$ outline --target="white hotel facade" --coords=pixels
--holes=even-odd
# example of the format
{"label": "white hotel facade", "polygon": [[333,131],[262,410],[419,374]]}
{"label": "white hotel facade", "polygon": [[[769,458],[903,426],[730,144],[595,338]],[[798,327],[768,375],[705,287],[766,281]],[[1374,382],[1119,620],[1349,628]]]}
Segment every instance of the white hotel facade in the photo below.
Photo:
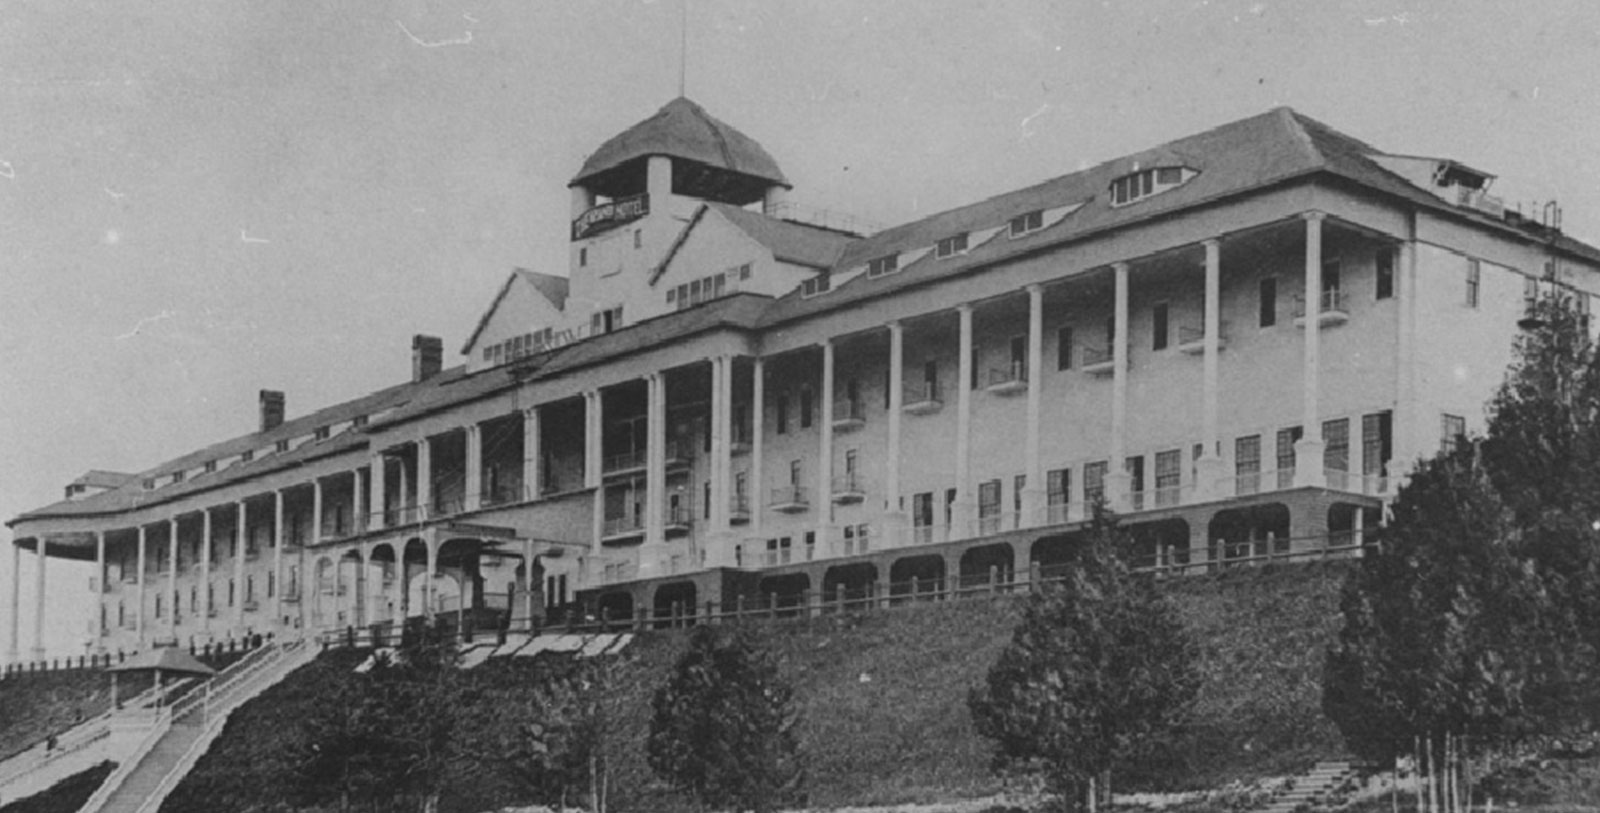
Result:
{"label": "white hotel facade", "polygon": [[[412,381],[286,420],[283,394],[263,390],[260,429],[130,475],[93,471],[68,486],[65,500],[12,518],[12,554],[95,561],[93,646],[98,652],[387,624],[442,613],[480,628],[545,622],[574,613],[639,618],[758,602],[819,602],[1013,578],[1069,559],[1087,507],[1102,495],[1134,531],[1148,564],[1191,565],[1342,547],[1360,539],[1413,461],[1481,424],[1530,298],[1561,288],[1584,306],[1600,291],[1600,251],[1563,235],[1553,208],[1522,217],[1486,193],[1492,176],[1450,159],[1389,154],[1283,108],[914,222],[865,234],[849,221],[789,205],[789,182],[761,146],[681,97],[599,148],[572,181],[571,260],[567,275],[513,271],[462,348],[464,364],[444,369],[439,339],[415,337]],[[42,651],[43,566],[36,585],[8,584],[10,661]],[[17,614],[25,592],[38,604],[40,625],[26,641]]]}

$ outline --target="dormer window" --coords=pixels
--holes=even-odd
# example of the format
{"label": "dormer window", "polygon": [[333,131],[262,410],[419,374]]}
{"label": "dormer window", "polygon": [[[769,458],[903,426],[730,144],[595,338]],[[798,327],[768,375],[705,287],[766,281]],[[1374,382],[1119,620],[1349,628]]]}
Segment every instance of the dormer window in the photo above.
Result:
{"label": "dormer window", "polygon": [[1182,167],[1160,167],[1137,171],[1114,180],[1110,186],[1111,202],[1113,206],[1125,205],[1162,192],[1184,183],[1198,173],[1194,170]]}
{"label": "dormer window", "polygon": [[290,446],[290,441],[287,439],[276,441],[275,448],[276,452],[282,453],[288,451]]}
{"label": "dormer window", "polygon": [[808,298],[831,290],[831,277],[829,271],[821,271],[816,275],[803,281],[801,287],[802,298]]}
{"label": "dormer window", "polygon": [[252,461],[254,456],[254,450],[244,450],[240,456],[240,463],[246,463]]}
{"label": "dormer window", "polygon": [[358,428],[365,427],[368,422],[368,416],[364,415],[357,415],[352,421],[352,428]]}
{"label": "dormer window", "polygon": [[314,434],[314,439],[320,441],[328,439],[330,435],[330,427],[326,426],[316,427]]}
{"label": "dormer window", "polygon": [[142,485],[145,490],[154,490],[156,487],[156,480],[153,478],[147,478],[143,480]]}
{"label": "dormer window", "polygon": [[1014,238],[1039,230],[1043,227],[1043,210],[1037,210],[1012,218],[1009,224],[1009,235]]}
{"label": "dormer window", "polygon": [[968,233],[963,233],[940,239],[936,245],[935,253],[937,258],[946,258],[966,252],[968,248]]}
{"label": "dormer window", "polygon": [[181,470],[173,473],[172,476],[172,483],[175,484],[183,482],[186,476],[186,471]]}
{"label": "dormer window", "polygon": [[889,274],[898,270],[898,253],[870,260],[867,267],[867,276],[871,278]]}
{"label": "dormer window", "polygon": [[208,461],[204,464],[204,473],[214,473],[217,469],[217,461],[214,460]]}

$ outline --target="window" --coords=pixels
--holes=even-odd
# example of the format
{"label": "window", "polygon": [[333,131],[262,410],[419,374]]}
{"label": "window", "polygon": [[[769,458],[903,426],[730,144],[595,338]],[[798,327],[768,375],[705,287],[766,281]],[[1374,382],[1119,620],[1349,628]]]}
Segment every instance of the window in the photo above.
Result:
{"label": "window", "polygon": [[1261,435],[1251,435],[1235,439],[1235,465],[1236,493],[1241,496],[1256,493],[1260,488]]}
{"label": "window", "polygon": [[1270,276],[1262,278],[1259,282],[1259,326],[1264,328],[1274,326],[1276,322],[1277,281],[1275,277]]}
{"label": "window", "polygon": [[813,411],[813,394],[808,385],[800,389],[799,393],[800,425],[801,428],[808,428],[812,425]]}
{"label": "window", "polygon": [[738,277],[741,280],[745,280],[750,279],[752,272],[752,263],[745,263],[737,267]]}
{"label": "window", "polygon": [[939,379],[937,361],[929,360],[924,363],[923,378],[925,390],[925,395],[928,400],[936,400],[939,395]]}
{"label": "window", "polygon": [[999,520],[1001,504],[1001,480],[995,479],[979,483],[979,534],[988,534],[997,532],[1000,528]]}
{"label": "window", "polygon": [[623,306],[619,306],[594,313],[591,319],[591,332],[596,335],[614,332],[622,327]]}
{"label": "window", "polygon": [[1105,493],[1105,478],[1108,472],[1109,461],[1100,461],[1086,464],[1084,471],[1084,502],[1089,505],[1104,499]]}
{"label": "window", "polygon": [[886,255],[869,261],[867,268],[867,276],[871,278],[889,274],[898,270],[898,254]]}
{"label": "window", "polygon": [[327,426],[316,427],[314,434],[314,439],[319,441],[328,439],[332,430]]}
{"label": "window", "polygon": [[1168,332],[1169,303],[1159,303],[1154,306],[1153,313],[1153,350],[1162,350],[1167,348],[1169,339]]}
{"label": "window", "polygon": [[1143,456],[1132,456],[1125,459],[1124,471],[1129,477],[1130,496],[1135,510],[1142,508],[1143,504],[1145,461]]}
{"label": "window", "polygon": [[1392,298],[1394,294],[1394,254],[1392,250],[1380,250],[1376,256],[1375,299],[1380,300]]}
{"label": "window", "polygon": [[831,289],[831,277],[829,272],[825,270],[803,281],[801,288],[802,297],[809,297],[824,293]]}
{"label": "window", "polygon": [[212,460],[206,462],[204,466],[204,473],[214,473],[217,469],[217,461]]}
{"label": "window", "polygon": [[1465,303],[1467,307],[1474,308],[1479,307],[1481,280],[1481,263],[1475,259],[1469,259],[1467,268],[1466,285],[1466,298]]}
{"label": "window", "polygon": [[1073,329],[1069,326],[1065,326],[1058,329],[1057,338],[1057,352],[1058,370],[1068,370],[1072,368],[1073,346]]}
{"label": "window", "polygon": [[183,482],[186,477],[186,470],[180,470],[173,473],[172,477],[172,481],[174,484]]}
{"label": "window", "polygon": [[711,509],[712,499],[711,482],[708,480],[703,482],[703,519],[711,519]]}
{"label": "window", "polygon": [[1537,279],[1531,278],[1526,278],[1524,282],[1524,313],[1530,315],[1534,313],[1539,295],[1539,284]]}
{"label": "window", "polygon": [[790,486],[798,486],[801,484],[803,475],[802,460],[792,460],[790,468]]}
{"label": "window", "polygon": [[1295,444],[1302,436],[1303,432],[1302,427],[1295,426],[1279,430],[1277,434],[1276,467],[1278,474],[1278,488],[1286,488],[1292,486],[1294,471],[1296,465]]}
{"label": "window", "polygon": [[912,504],[912,519],[914,527],[925,527],[933,525],[933,492],[924,492],[913,495]]}
{"label": "window", "polygon": [[1042,209],[1011,218],[1009,225],[1009,233],[1011,237],[1017,237],[1042,229]]}
{"label": "window", "polygon": [[1323,422],[1322,430],[1324,449],[1324,469],[1328,471],[1349,472],[1349,419],[1338,419]]}
{"label": "window", "polygon": [[1466,431],[1464,417],[1444,413],[1441,417],[1441,452],[1447,454],[1455,452],[1463,441]]}
{"label": "window", "polygon": [[[1064,506],[1070,502],[1071,478],[1071,468],[1050,470],[1047,474],[1047,504],[1053,508],[1057,506]],[[1064,521],[1065,517],[1057,518],[1053,509],[1052,511],[1051,521]]]}
{"label": "window", "polygon": [[1026,482],[1027,478],[1025,474],[1014,475],[1013,482],[1013,514],[1018,517],[1019,524],[1023,509],[1023,499],[1026,487]]}
{"label": "window", "polygon": [[1181,448],[1157,453],[1155,459],[1155,474],[1156,504],[1160,506],[1178,504],[1181,484],[1181,463],[1182,459]]}
{"label": "window", "polygon": [[1010,339],[1009,345],[1010,361],[1010,372],[1014,380],[1026,380],[1028,363],[1027,354],[1027,336],[1015,336]]}
{"label": "window", "polygon": [[587,267],[587,247],[582,247],[579,252],[579,267]]}
{"label": "window", "polygon": [[1114,180],[1110,186],[1111,202],[1113,206],[1124,205],[1167,190],[1183,183],[1195,175],[1195,171],[1182,167],[1162,167],[1137,171]]}
{"label": "window", "polygon": [[642,247],[642,230],[638,229],[635,229],[632,234],[633,238],[633,247],[637,250]]}
{"label": "window", "polygon": [[1392,455],[1392,414],[1389,410],[1362,416],[1363,474],[1369,476],[1383,476],[1386,472],[1386,463]]}
{"label": "window", "polygon": [[853,481],[858,469],[858,450],[853,448],[846,451],[844,460],[845,466],[845,474],[847,478]]}
{"label": "window", "polygon": [[935,253],[937,258],[946,258],[968,251],[968,233],[962,233],[939,240],[936,245]]}
{"label": "window", "polygon": [[1342,310],[1341,283],[1341,262],[1336,259],[1324,263],[1321,276],[1321,298],[1318,312],[1333,310]]}
{"label": "window", "polygon": [[789,408],[789,400],[786,394],[781,393],[777,396],[776,403],[776,432],[779,434],[785,434],[788,430]]}

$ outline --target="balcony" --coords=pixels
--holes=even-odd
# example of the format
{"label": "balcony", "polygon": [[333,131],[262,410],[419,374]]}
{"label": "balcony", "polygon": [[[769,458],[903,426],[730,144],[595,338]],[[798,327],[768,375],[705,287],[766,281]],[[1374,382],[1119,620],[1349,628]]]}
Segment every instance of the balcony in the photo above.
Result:
{"label": "balcony", "polygon": [[[1179,326],[1178,331],[1178,350],[1183,353],[1193,355],[1203,354],[1205,347],[1205,335],[1203,327]],[[1217,346],[1219,351],[1225,348],[1227,344],[1228,324],[1224,322],[1219,324]]]}
{"label": "balcony", "polygon": [[939,411],[942,407],[941,389],[936,381],[926,381],[919,384],[907,385],[904,390],[902,410],[907,413],[916,415],[929,414]]}
{"label": "balcony", "polygon": [[691,529],[695,518],[692,502],[684,501],[676,505],[671,505],[666,508],[663,529],[666,534],[687,534]]}
{"label": "balcony", "polygon": [[523,489],[519,482],[497,484],[494,488],[485,491],[481,496],[481,506],[486,507],[503,505],[519,501],[522,495]]}
{"label": "balcony", "polygon": [[833,416],[833,429],[837,432],[853,431],[864,426],[866,421],[865,412],[860,399],[852,400],[847,399],[835,402]]}
{"label": "balcony", "polygon": [[1054,502],[1047,505],[1046,518],[1047,524],[1054,525],[1067,524],[1084,520],[1087,515],[1084,502]]}
{"label": "balcony", "polygon": [[853,504],[862,502],[865,495],[864,488],[858,476],[854,473],[849,473],[834,477],[832,483],[832,499],[835,504]]}
{"label": "balcony", "polygon": [[736,426],[733,430],[730,442],[730,453],[735,456],[748,454],[752,448],[752,433],[749,426]]}
{"label": "balcony", "polygon": [[1019,360],[1013,360],[1009,366],[1001,368],[993,368],[988,371],[986,391],[997,395],[1012,395],[1025,392],[1028,387],[1026,364]]}
{"label": "balcony", "polygon": [[679,468],[686,468],[692,466],[694,458],[694,443],[690,440],[676,440],[667,442],[665,449],[664,465],[667,470]]}
{"label": "balcony", "polygon": [[648,456],[647,450],[642,448],[606,457],[603,461],[602,466],[603,475],[607,477],[624,476],[643,472],[646,468]]}
{"label": "balcony", "polygon": [[1102,347],[1084,346],[1081,351],[1081,367],[1082,371],[1091,375],[1101,376],[1114,374],[1114,352],[1112,347],[1109,343]]}
{"label": "balcony", "polygon": [[[1349,320],[1349,313],[1340,289],[1327,289],[1322,292],[1320,300],[1319,326],[1324,328],[1341,325]],[[1296,295],[1294,299],[1293,314],[1295,326],[1304,326],[1306,311],[1305,297]]]}
{"label": "balcony", "polygon": [[769,501],[769,508],[784,513],[797,513],[809,510],[809,496],[807,487],[796,485],[791,485],[771,489],[771,497]]}
{"label": "balcony", "polygon": [[254,599],[249,599],[244,602],[244,610],[251,613],[259,611],[260,607],[259,602]]}
{"label": "balcony", "polygon": [[644,531],[642,515],[618,517],[607,517],[604,521],[602,527],[602,542],[612,542],[643,535]]}
{"label": "balcony", "polygon": [[729,512],[729,521],[733,524],[746,524],[751,520],[748,495],[736,494],[730,499]]}

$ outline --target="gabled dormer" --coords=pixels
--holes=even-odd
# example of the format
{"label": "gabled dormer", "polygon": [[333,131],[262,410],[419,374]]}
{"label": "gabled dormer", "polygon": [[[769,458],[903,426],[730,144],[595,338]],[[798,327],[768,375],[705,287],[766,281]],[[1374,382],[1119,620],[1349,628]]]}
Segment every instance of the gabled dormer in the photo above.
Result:
{"label": "gabled dormer", "polygon": [[572,341],[588,333],[570,326],[565,310],[569,286],[566,278],[516,268],[508,277],[462,349],[468,360],[468,369],[475,372],[539,353]]}

